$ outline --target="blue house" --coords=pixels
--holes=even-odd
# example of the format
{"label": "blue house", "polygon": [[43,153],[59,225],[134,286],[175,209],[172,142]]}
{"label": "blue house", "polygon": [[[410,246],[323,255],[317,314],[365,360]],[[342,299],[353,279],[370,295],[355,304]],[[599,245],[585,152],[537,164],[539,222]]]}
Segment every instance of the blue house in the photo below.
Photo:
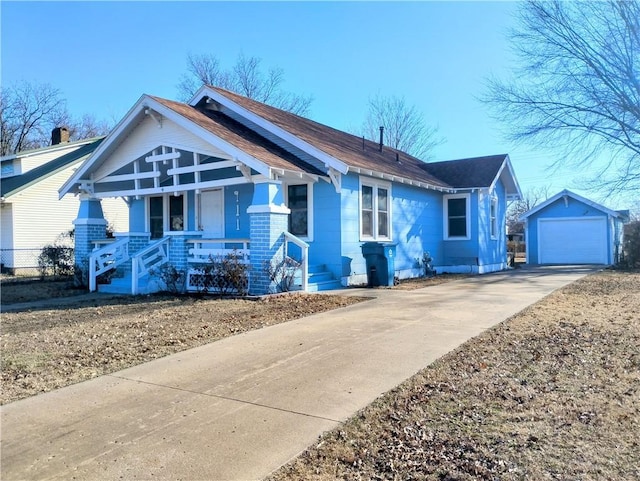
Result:
{"label": "blue house", "polygon": [[622,247],[623,222],[628,221],[628,211],[614,211],[565,189],[525,213],[521,218],[525,223],[525,239],[527,247],[527,264],[601,264],[605,265],[618,263]]}
{"label": "blue house", "polygon": [[[274,282],[264,266],[291,258],[298,269],[297,288],[310,291],[371,283],[372,267],[387,267],[392,273],[380,283],[422,275],[427,252],[436,271],[482,273],[506,269],[505,213],[508,201],[520,198],[520,190],[507,154],[442,162],[425,163],[401,151],[335,129],[215,87],[203,86],[189,103],[181,103],[144,94],[94,152],[60,190],[60,195],[77,194],[81,203],[75,224],[76,264],[87,270],[92,290],[97,276],[116,269],[119,277],[103,290],[122,288],[131,293],[149,292],[162,288],[148,272],[167,264],[186,275],[186,289],[197,291],[207,259],[232,252],[249,265],[249,291],[257,295],[274,290]],[[105,242],[101,198],[121,197],[127,200],[130,212],[129,232],[117,233],[115,242]]]}

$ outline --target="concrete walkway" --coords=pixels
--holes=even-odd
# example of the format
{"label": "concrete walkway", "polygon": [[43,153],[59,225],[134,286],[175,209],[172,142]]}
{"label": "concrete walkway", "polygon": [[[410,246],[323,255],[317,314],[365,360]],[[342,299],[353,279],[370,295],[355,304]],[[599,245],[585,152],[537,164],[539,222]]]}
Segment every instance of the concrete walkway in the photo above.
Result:
{"label": "concrete walkway", "polygon": [[2,427],[1,480],[77,479],[106,480],[124,479],[242,480],[263,478],[313,443],[322,432],[333,428],[381,395],[452,349],[559,288],[596,269],[537,268],[480,276],[413,291],[376,289],[343,291],[348,295],[373,295],[376,299],[345,308],[250,332],[79,384],[3,406],[1,410]]}

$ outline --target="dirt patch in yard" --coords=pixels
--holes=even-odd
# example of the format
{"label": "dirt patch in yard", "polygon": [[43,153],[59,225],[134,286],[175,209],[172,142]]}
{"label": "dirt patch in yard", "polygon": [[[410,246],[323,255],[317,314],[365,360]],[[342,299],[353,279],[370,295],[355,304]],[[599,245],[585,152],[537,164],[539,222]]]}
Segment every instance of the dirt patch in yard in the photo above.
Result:
{"label": "dirt patch in yard", "polygon": [[323,436],[314,446],[270,477],[269,481],[313,480],[395,480],[414,479],[437,480],[516,480],[529,479],[640,480],[640,289],[640,273],[605,271],[587,277],[562,289],[448,354],[359,413],[338,429]]}

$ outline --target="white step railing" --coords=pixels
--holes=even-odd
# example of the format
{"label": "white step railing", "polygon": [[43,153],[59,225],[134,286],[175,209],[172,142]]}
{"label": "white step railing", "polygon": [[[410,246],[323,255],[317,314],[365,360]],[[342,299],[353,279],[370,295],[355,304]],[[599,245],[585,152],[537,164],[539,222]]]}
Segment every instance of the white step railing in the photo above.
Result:
{"label": "white step railing", "polygon": [[294,235],[290,233],[285,231],[284,234],[285,239],[284,246],[284,253],[285,259],[288,255],[288,247],[289,241],[301,248],[301,281],[302,285],[301,288],[303,292],[307,292],[308,280],[308,252],[309,244],[300,239]]}
{"label": "white step railing", "polygon": [[169,260],[169,247],[170,237],[165,237],[152,243],[143,249],[137,252],[131,257],[132,261],[132,294],[137,295],[139,292],[140,279],[146,275],[152,270],[166,264]]}
{"label": "white step railing", "polygon": [[94,292],[97,287],[97,277],[102,274],[108,271],[116,268],[129,260],[128,247],[128,239],[124,238],[116,241],[111,241],[103,247],[93,251],[90,255],[89,260],[89,288],[90,292]]}
{"label": "white step railing", "polygon": [[[212,258],[223,257],[229,254],[233,254],[241,257],[243,262],[248,263],[250,254],[249,245],[250,240],[247,238],[200,238],[198,239],[188,239],[187,243],[193,245],[188,250],[188,262],[196,264],[208,263]],[[231,248],[227,247],[228,244],[236,245],[242,247]]]}

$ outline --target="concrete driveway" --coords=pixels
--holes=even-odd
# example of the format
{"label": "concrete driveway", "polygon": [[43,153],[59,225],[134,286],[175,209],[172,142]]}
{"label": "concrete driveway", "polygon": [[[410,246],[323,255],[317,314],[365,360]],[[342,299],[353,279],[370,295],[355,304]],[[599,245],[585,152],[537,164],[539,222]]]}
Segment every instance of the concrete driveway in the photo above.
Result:
{"label": "concrete driveway", "polygon": [[85,479],[100,480],[123,479],[242,480],[263,478],[313,443],[322,432],[333,428],[378,397],[452,349],[563,286],[597,269],[593,268],[535,268],[485,275],[413,291],[359,289],[343,291],[346,295],[371,295],[375,299],[345,308],[250,332],[79,384],[3,406],[1,410],[2,428],[1,479],[5,481],[29,479]]}

